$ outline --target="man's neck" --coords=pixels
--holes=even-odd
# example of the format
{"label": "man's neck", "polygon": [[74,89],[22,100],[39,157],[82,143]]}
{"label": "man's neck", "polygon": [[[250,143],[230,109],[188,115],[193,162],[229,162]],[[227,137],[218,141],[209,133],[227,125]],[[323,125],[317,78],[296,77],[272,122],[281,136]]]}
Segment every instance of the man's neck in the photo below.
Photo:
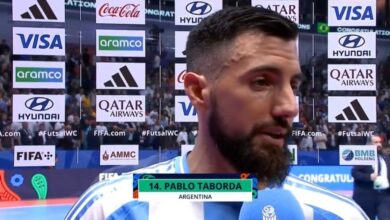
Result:
{"label": "man's neck", "polygon": [[[219,173],[217,174],[226,173],[240,173],[235,169],[234,169],[230,163],[221,155],[215,143],[211,141],[206,141],[199,137],[203,137],[200,135],[198,135],[196,144],[193,150],[188,156],[187,162],[191,173]],[[267,184],[263,182],[258,182],[258,189],[260,190],[266,188]]]}
{"label": "man's neck", "polygon": [[234,169],[234,167],[223,157],[213,139],[206,133],[199,129],[194,150],[189,154],[188,159],[188,165],[191,173],[237,173],[238,171]]}

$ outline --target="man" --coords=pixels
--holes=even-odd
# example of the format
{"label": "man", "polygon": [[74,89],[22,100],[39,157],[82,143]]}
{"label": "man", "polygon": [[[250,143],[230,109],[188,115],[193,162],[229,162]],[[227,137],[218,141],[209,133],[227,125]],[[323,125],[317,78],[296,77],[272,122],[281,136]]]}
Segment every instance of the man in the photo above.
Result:
{"label": "man", "polygon": [[32,138],[33,138],[30,131],[28,122],[22,122],[22,128],[19,130],[17,131],[20,133],[19,142],[20,145],[32,145]]}
{"label": "man", "polygon": [[[140,173],[231,173],[248,172],[257,174],[261,186],[278,186],[284,183],[284,188],[289,189],[300,199],[307,219],[367,219],[357,205],[352,201],[292,177],[285,179],[289,166],[289,156],[286,146],[285,140],[289,133],[291,124],[298,111],[294,92],[298,89],[301,77],[297,54],[296,41],[298,30],[295,24],[274,12],[259,8],[243,7],[221,10],[206,18],[190,32],[186,46],[187,64],[187,71],[184,83],[186,92],[198,114],[198,132],[194,150],[189,154],[136,171]],[[163,201],[159,202],[140,202],[132,200],[132,175],[126,175],[119,178],[92,186],[80,199],[68,214],[66,219],[170,219],[205,220],[214,219],[237,220],[242,203],[182,202]]]}
{"label": "man", "polygon": [[376,216],[380,220],[386,220],[390,219],[390,190],[389,186],[390,174],[390,159],[388,155],[383,154],[383,149],[381,137],[378,135],[371,136],[370,144],[377,146],[378,158],[378,163],[374,166],[370,166],[364,165],[354,166],[352,170],[352,175],[354,178],[354,185],[353,198],[361,207],[371,219],[375,219]]}

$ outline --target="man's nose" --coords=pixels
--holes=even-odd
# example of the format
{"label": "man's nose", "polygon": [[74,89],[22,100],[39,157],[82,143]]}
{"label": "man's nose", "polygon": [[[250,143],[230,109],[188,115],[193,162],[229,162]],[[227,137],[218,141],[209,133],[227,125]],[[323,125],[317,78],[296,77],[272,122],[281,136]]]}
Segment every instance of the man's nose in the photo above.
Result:
{"label": "man's nose", "polygon": [[296,98],[296,96],[291,86],[284,86],[280,91],[275,97],[274,104],[272,111],[272,115],[275,117],[282,117],[288,119],[292,119],[298,114],[299,110],[298,104]]}

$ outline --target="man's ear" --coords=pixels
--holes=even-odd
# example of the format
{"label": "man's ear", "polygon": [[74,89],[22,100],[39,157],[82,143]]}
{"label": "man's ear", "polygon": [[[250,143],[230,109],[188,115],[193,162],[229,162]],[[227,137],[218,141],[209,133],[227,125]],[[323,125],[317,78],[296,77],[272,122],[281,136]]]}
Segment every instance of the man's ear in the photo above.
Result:
{"label": "man's ear", "polygon": [[184,81],[184,85],[185,91],[191,102],[197,109],[200,109],[205,107],[207,103],[209,91],[208,93],[207,82],[207,80],[205,76],[192,72],[188,72],[185,74]]}

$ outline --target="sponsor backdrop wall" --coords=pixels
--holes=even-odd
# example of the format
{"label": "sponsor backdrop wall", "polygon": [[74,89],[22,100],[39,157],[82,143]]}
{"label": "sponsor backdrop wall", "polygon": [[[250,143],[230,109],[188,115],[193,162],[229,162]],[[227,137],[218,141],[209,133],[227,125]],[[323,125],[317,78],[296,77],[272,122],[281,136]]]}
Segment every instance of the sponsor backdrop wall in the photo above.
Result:
{"label": "sponsor backdrop wall", "polygon": [[352,188],[351,165],[376,163],[376,147],[366,144],[369,137],[374,131],[380,133],[388,146],[389,141],[390,65],[390,5],[388,1],[364,0],[354,1],[252,0],[213,0],[207,1],[185,0],[115,0],[82,0],[0,0],[1,27],[0,38],[0,189],[0,200],[42,199],[64,197],[77,197],[93,182],[113,177],[129,171],[180,155],[184,155],[193,148],[197,133],[197,113],[184,92],[183,80],[186,72],[185,44],[189,31],[205,17],[223,8],[250,5],[276,11],[299,25],[300,32],[297,44],[304,80],[296,98],[300,108],[299,114],[294,120],[294,128],[288,142],[294,174],[333,190],[349,195]]}

